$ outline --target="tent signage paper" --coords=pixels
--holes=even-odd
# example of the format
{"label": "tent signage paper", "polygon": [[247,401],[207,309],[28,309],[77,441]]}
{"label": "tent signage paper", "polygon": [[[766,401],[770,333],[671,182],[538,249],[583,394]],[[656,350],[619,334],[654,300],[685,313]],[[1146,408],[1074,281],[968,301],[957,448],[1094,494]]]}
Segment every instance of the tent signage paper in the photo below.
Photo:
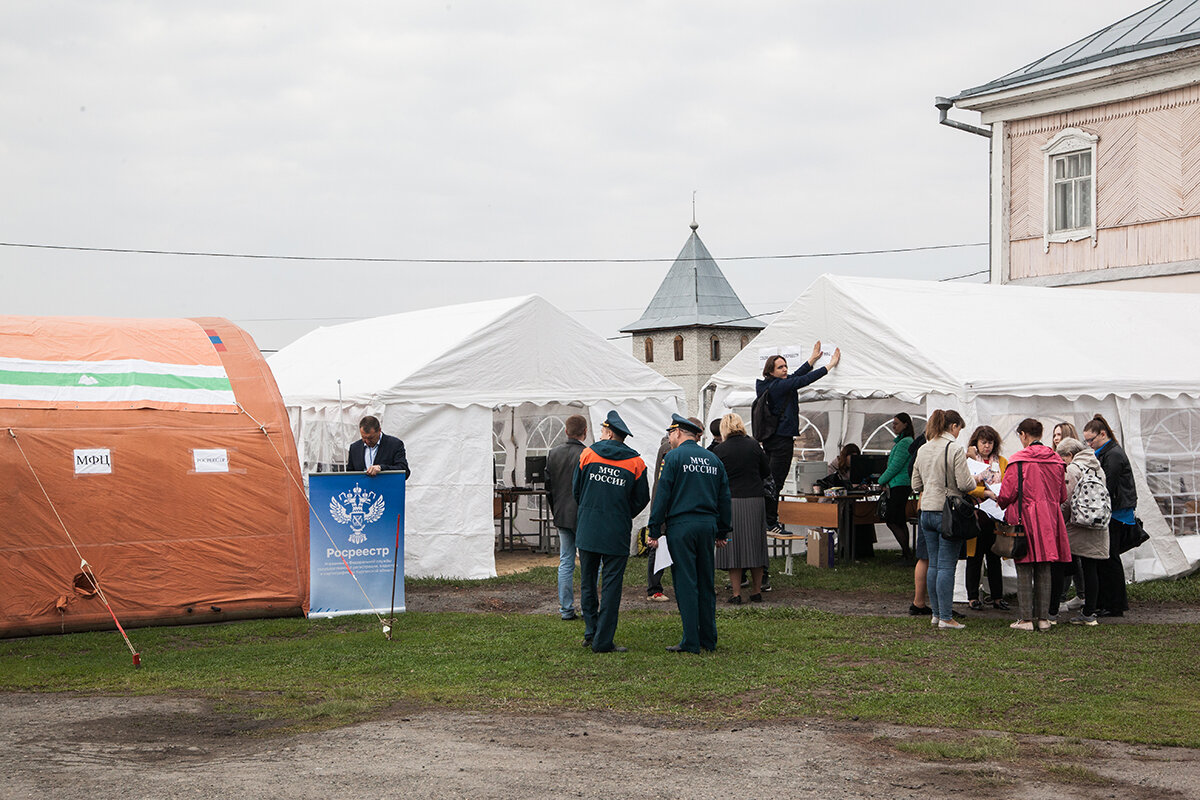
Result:
{"label": "tent signage paper", "polygon": [[[386,472],[372,478],[360,473],[325,473],[309,475],[309,491],[312,508],[310,526],[310,617],[317,618],[368,613],[383,609],[391,595],[394,563],[397,576],[396,609],[404,611],[404,517],[406,477],[402,472]],[[346,568],[347,563],[359,580],[357,584]],[[396,548],[397,526],[400,540]]]}
{"label": "tent signage paper", "polygon": [[74,470],[76,475],[107,474],[112,474],[111,453],[109,449],[76,449],[74,453]]}
{"label": "tent signage paper", "polygon": [[789,365],[798,364],[802,357],[802,348],[798,345],[791,345],[780,347],[760,347],[758,350],[758,361],[760,369],[764,366],[767,359],[773,355],[781,355]]}
{"label": "tent signage paper", "polygon": [[193,456],[194,468],[196,473],[229,473],[229,468],[228,450],[224,449],[193,449]]}

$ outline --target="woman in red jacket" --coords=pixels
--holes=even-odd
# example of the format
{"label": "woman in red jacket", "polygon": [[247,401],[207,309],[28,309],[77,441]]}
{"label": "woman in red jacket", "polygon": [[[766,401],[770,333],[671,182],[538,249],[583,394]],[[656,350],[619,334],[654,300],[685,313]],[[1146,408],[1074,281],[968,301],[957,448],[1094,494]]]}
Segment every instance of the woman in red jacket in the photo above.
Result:
{"label": "woman in red jacket", "polygon": [[1040,441],[1043,431],[1042,423],[1028,417],[1017,426],[1017,433],[1024,448],[1010,457],[997,502],[1006,512],[1006,523],[1024,525],[1029,552],[1016,563],[1019,602],[1024,616],[1010,626],[1016,629],[1048,631],[1051,626],[1049,615],[1052,563],[1072,561],[1061,504],[1067,501],[1064,462],[1055,452]]}

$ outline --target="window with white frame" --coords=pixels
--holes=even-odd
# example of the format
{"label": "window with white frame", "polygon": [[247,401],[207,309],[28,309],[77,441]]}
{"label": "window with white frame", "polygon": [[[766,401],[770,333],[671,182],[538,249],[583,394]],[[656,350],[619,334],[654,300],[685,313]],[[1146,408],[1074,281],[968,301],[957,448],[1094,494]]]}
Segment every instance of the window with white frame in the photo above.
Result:
{"label": "window with white frame", "polygon": [[1060,132],[1042,148],[1045,155],[1045,201],[1044,244],[1047,251],[1051,243],[1073,241],[1090,238],[1096,243],[1096,157],[1098,137],[1078,128],[1068,128]]}

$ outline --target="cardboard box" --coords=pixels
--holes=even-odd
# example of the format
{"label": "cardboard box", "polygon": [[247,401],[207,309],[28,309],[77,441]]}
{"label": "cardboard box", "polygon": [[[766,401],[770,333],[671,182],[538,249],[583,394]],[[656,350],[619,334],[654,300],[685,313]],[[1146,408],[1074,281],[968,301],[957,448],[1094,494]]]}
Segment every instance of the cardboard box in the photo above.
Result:
{"label": "cardboard box", "polygon": [[807,540],[807,562],[809,566],[827,568],[833,567],[834,563],[835,544],[834,546],[835,530],[827,528],[811,528],[808,533]]}

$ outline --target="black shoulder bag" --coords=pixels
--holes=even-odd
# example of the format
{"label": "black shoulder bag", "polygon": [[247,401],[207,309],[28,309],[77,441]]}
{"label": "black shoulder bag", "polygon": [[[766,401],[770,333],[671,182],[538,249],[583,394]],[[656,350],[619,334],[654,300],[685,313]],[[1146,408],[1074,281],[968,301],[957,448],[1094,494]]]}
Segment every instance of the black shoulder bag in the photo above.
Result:
{"label": "black shoulder bag", "polygon": [[965,541],[976,537],[981,533],[975,513],[975,506],[968,498],[961,496],[950,496],[949,489],[951,489],[948,462],[948,451],[951,443],[948,442],[944,456],[945,477],[947,494],[944,504],[941,526],[941,538],[950,541]]}

